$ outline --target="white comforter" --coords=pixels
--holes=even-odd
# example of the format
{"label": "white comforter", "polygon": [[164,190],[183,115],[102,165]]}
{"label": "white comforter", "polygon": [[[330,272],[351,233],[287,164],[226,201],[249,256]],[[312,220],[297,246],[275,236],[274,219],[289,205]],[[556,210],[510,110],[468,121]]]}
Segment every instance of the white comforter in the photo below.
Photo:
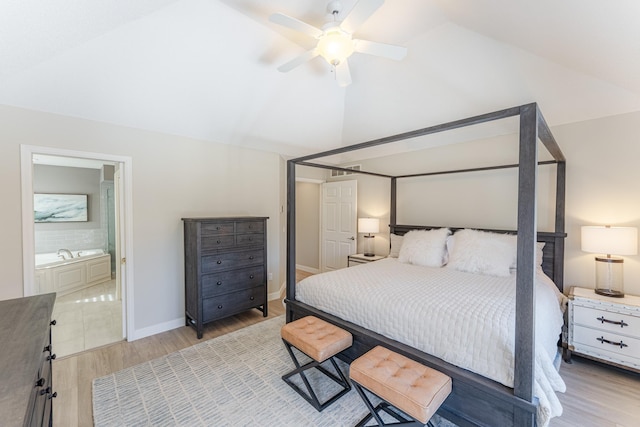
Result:
{"label": "white comforter", "polygon": [[[460,272],[449,268],[432,268],[400,263],[395,259],[388,258],[380,261],[308,277],[296,286],[296,299],[327,312],[438,357],[446,361],[511,387],[514,383],[515,301],[515,274],[508,277],[497,277]],[[561,415],[562,408],[554,391],[565,392],[565,385],[553,364],[557,351],[557,342],[563,323],[563,297],[549,278],[540,271],[536,281],[536,326],[535,393],[539,400],[537,425],[546,426],[550,418]]]}

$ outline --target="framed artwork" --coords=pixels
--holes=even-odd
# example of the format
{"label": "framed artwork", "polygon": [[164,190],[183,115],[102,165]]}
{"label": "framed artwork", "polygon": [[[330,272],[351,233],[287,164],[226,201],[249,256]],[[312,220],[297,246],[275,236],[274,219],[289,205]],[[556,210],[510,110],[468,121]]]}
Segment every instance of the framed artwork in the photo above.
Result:
{"label": "framed artwork", "polygon": [[59,222],[88,222],[88,195],[84,194],[42,194],[38,193],[34,195],[34,220],[36,223]]}

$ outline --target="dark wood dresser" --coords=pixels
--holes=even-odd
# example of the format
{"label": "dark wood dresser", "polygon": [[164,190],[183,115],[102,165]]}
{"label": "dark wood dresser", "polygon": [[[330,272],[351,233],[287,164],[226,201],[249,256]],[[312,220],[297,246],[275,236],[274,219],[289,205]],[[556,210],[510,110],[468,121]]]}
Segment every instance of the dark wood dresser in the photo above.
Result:
{"label": "dark wood dresser", "polygon": [[56,396],[52,389],[52,361],[55,357],[51,352],[51,336],[50,329],[52,322],[51,317],[55,299],[55,293],[0,301],[0,364],[0,425],[5,426],[52,426],[52,398]]}
{"label": "dark wood dresser", "polygon": [[186,324],[196,329],[198,338],[202,338],[203,326],[208,323],[253,308],[259,309],[267,317],[267,217],[218,217],[216,218],[183,218],[184,227],[185,277],[185,304]]}

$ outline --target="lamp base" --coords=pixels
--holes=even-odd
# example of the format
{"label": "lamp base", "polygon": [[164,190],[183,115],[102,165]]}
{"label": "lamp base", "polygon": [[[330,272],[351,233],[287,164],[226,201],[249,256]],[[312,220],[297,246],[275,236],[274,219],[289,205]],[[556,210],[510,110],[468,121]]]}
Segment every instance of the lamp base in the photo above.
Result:
{"label": "lamp base", "polygon": [[609,297],[620,298],[624,297],[624,293],[620,291],[609,289],[597,289],[599,288],[595,289],[595,293],[601,295]]}
{"label": "lamp base", "polygon": [[375,256],[374,249],[375,245],[374,244],[374,237],[376,237],[371,235],[368,235],[364,236],[364,256],[367,257],[371,257]]}

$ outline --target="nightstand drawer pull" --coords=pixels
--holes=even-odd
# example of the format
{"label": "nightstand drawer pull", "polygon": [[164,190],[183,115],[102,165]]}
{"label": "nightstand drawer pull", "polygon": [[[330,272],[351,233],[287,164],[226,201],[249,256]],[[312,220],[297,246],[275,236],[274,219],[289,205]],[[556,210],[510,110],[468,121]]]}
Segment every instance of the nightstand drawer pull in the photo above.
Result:
{"label": "nightstand drawer pull", "polygon": [[615,346],[619,346],[621,348],[628,347],[628,345],[623,343],[622,340],[619,342],[615,342],[608,340],[603,337],[600,337],[596,339],[604,344],[605,343],[610,344]]}
{"label": "nightstand drawer pull", "polygon": [[620,327],[622,328],[626,326],[630,326],[628,324],[621,320],[622,321],[614,321],[604,318],[604,316],[600,316],[602,317],[597,318],[597,320],[604,324],[605,322],[611,324],[618,325],[622,326]]}

